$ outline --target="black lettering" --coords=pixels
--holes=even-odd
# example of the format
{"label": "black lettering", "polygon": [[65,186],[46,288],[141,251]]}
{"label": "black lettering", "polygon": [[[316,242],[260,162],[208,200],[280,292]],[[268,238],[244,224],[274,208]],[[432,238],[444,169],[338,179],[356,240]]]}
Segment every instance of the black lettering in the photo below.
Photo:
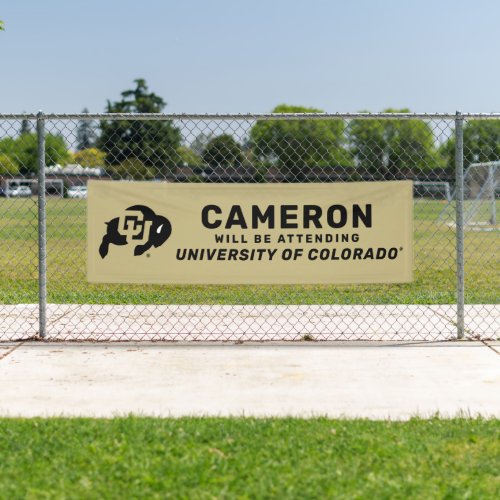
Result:
{"label": "black lettering", "polygon": [[225,228],[229,230],[233,226],[237,225],[244,229],[247,229],[247,224],[244,217],[241,207],[238,205],[233,205],[229,213]]}
{"label": "black lettering", "polygon": [[222,212],[221,208],[216,205],[208,205],[203,207],[201,217],[203,226],[209,229],[215,229],[219,227],[222,223],[220,219],[216,219],[213,223],[209,221],[209,212],[213,212],[217,214],[221,214]]}
{"label": "black lettering", "polygon": [[398,253],[398,249],[396,248],[390,248],[388,254],[388,258],[391,260],[393,260],[397,258]]}
{"label": "black lettering", "polygon": [[295,222],[289,222],[297,219],[297,213],[290,213],[290,212],[298,209],[298,205],[281,205],[281,228],[286,229],[293,229],[298,228],[298,224]]}
{"label": "black lettering", "polygon": [[273,205],[269,205],[263,213],[261,211],[258,205],[252,205],[252,228],[256,230],[259,226],[259,223],[267,223],[268,228],[273,229],[275,226],[275,211]]}
{"label": "black lettering", "polygon": [[353,254],[353,260],[358,259],[362,259],[362,249],[360,248],[355,248]]}
{"label": "black lettering", "polygon": [[329,249],[325,249],[327,248],[320,250],[320,259],[323,260],[328,260],[330,253]]}
{"label": "black lettering", "polygon": [[365,205],[365,213],[358,204],[353,204],[353,227],[358,229],[360,220],[362,221],[365,227],[372,228],[372,205],[370,204]]}
{"label": "black lettering", "polygon": [[314,205],[304,205],[303,216],[303,224],[304,228],[309,228],[311,221],[317,229],[322,227],[320,219],[322,215],[322,210],[320,206]]}
{"label": "black lettering", "polygon": [[341,253],[341,257],[343,260],[347,260],[350,259],[351,255],[351,249],[349,248],[344,248]]}
{"label": "black lettering", "polygon": [[[347,222],[347,212],[346,208],[342,205],[333,205],[328,208],[327,215],[327,222],[330,227],[335,228],[341,228],[345,226]],[[338,222],[335,221],[335,212],[339,212],[340,218]]]}

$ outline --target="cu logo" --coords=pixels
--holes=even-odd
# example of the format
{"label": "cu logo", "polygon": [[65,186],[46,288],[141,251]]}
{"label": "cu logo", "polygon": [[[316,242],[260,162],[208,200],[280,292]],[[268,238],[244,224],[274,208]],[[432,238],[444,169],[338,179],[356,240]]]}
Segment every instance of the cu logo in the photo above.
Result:
{"label": "cu logo", "polygon": [[142,205],[135,205],[126,209],[124,216],[114,218],[106,223],[107,229],[99,248],[99,255],[104,259],[107,255],[109,251],[109,245],[112,244],[121,246],[129,244],[135,244],[134,255],[139,256],[143,254],[152,247],[159,247],[170,237],[172,230],[170,222],[167,218],[157,215],[149,207]]}

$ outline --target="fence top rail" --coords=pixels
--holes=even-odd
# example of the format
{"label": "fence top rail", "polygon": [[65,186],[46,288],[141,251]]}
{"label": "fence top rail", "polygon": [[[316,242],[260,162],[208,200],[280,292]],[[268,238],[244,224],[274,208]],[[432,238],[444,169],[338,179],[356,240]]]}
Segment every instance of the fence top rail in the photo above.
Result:
{"label": "fence top rail", "polygon": [[368,120],[372,119],[387,120],[407,120],[411,119],[428,120],[436,119],[449,120],[454,120],[458,117],[467,120],[479,120],[500,119],[500,113],[378,113],[264,113],[216,114],[174,113],[170,114],[160,113],[88,113],[66,114],[37,112],[39,113],[5,114],[0,113],[0,119],[7,120],[34,120],[42,118],[46,120],[126,120],[149,121],[198,120],[237,120],[248,119],[265,121],[270,120],[306,120],[357,119]]}

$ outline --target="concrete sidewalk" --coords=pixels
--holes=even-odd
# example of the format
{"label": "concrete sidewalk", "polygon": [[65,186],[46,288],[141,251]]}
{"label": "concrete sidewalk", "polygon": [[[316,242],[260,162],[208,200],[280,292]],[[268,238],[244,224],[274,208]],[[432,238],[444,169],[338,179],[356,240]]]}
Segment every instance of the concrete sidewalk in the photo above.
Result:
{"label": "concrete sidewalk", "polygon": [[78,415],[108,417],[130,413],[161,416],[209,415],[356,417],[404,419],[416,416],[428,417],[438,412],[442,416],[455,416],[460,413],[500,417],[500,342],[446,342],[429,344],[359,344],[319,343],[248,345],[88,344],[28,343],[0,344],[0,416],[29,416]]}

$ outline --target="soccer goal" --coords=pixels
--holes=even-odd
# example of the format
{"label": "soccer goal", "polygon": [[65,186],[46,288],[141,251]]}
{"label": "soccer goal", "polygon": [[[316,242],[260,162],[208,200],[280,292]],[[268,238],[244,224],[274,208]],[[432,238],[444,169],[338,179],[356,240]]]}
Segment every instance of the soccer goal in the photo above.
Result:
{"label": "soccer goal", "polygon": [[[472,230],[493,230],[498,229],[497,206],[500,202],[500,161],[494,161],[490,162],[473,163],[466,170],[464,174],[464,223],[467,229]],[[450,202],[443,210],[440,215],[439,219],[444,222],[454,221],[454,216],[455,204]],[[455,193],[453,193],[452,200],[455,200]]]}
{"label": "soccer goal", "polygon": [[414,198],[425,198],[435,200],[444,200],[448,202],[452,200],[451,188],[449,182],[443,181],[414,181]]}

